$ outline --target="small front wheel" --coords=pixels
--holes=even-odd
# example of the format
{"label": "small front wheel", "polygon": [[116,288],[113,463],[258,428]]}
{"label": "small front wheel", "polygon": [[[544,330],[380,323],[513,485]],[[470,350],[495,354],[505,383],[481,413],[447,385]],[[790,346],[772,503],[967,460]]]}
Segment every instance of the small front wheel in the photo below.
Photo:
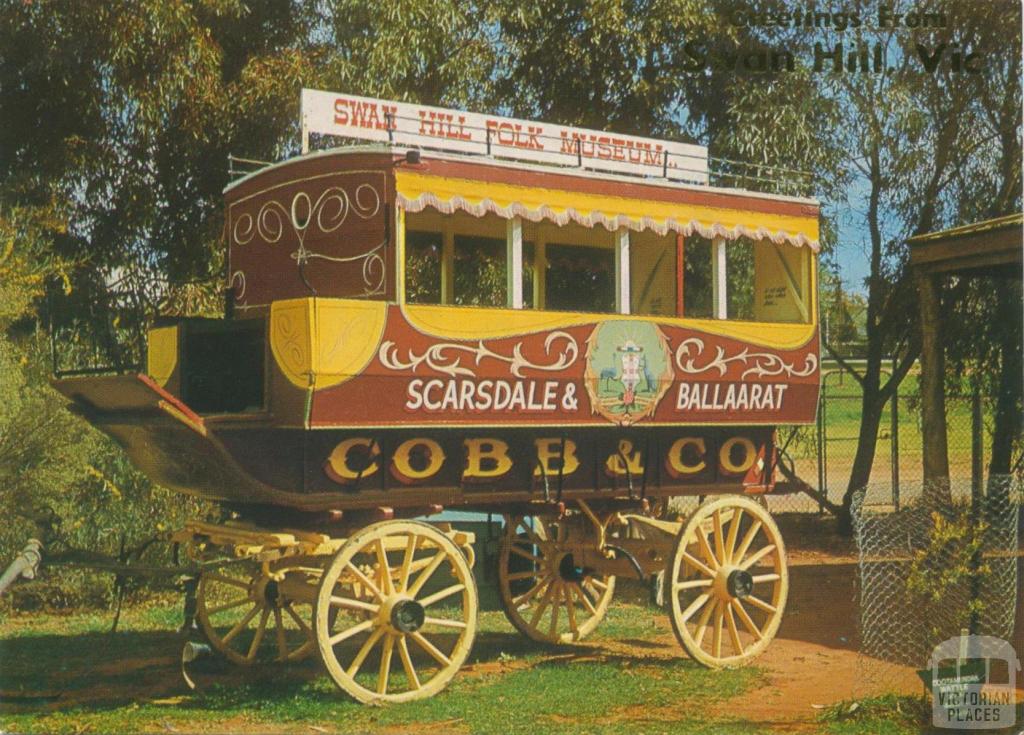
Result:
{"label": "small front wheel", "polygon": [[615,577],[598,573],[581,565],[573,555],[568,540],[571,531],[565,521],[553,521],[543,518],[509,517],[498,560],[499,595],[506,616],[515,628],[532,640],[546,643],[563,644],[580,641],[595,630],[605,615],[614,594]]}

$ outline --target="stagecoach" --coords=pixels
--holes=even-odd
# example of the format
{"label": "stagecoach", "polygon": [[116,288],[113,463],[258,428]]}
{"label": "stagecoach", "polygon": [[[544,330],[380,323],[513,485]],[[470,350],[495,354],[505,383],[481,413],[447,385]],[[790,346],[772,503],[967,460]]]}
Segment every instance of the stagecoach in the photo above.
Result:
{"label": "stagecoach", "polygon": [[[451,680],[473,645],[478,604],[472,534],[446,523],[421,521],[451,509],[501,514],[504,520],[497,572],[503,610],[520,633],[546,644],[572,644],[596,629],[612,602],[618,576],[646,578],[664,572],[667,608],[678,642],[693,659],[713,668],[742,665],[764,650],[778,629],[787,598],[787,555],[764,498],[781,487],[776,427],[814,421],[819,385],[816,267],[819,210],[815,200],[712,185],[705,149],[649,139],[318,92],[303,92],[303,138],[322,133],[370,142],[331,148],[262,167],[232,182],[224,192],[228,298],[224,318],[160,320],[150,329],[145,373],[58,379],[54,384],[88,420],[118,441],[138,467],[160,485],[222,504],[224,523],[191,522],[172,536],[202,570],[195,593],[196,621],[215,650],[239,665],[319,656],[333,682],[358,701],[401,702],[433,695]],[[695,511],[679,520],[666,507],[677,496],[701,497]]]}

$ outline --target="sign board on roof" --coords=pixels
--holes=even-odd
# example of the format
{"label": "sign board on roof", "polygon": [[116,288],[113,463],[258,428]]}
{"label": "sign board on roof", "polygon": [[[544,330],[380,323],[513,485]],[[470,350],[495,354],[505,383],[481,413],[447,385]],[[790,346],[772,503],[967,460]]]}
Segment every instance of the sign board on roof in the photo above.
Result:
{"label": "sign board on roof", "polygon": [[309,133],[382,142],[412,148],[434,149],[657,178],[701,184],[708,184],[707,149],[701,146],[553,124],[307,89],[302,89],[301,105],[303,147],[306,151]]}

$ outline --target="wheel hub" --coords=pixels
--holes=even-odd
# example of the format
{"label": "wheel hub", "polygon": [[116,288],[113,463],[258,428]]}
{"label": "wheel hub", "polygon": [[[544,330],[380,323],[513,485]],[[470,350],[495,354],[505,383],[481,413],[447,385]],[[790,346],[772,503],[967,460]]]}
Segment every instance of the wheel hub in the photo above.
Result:
{"label": "wheel hub", "polygon": [[273,580],[267,580],[263,588],[263,599],[265,600],[266,604],[272,607],[277,605],[279,597],[279,590],[278,583]]}
{"label": "wheel hub", "polygon": [[753,580],[752,576],[748,571],[741,569],[734,569],[728,576],[726,580],[726,588],[729,594],[735,598],[744,598],[750,595],[753,590]]}
{"label": "wheel hub", "polygon": [[390,620],[392,627],[403,633],[409,633],[417,631],[423,626],[425,619],[425,609],[421,603],[411,599],[406,599],[397,601],[391,609]]}
{"label": "wheel hub", "polygon": [[572,554],[565,554],[561,559],[559,563],[558,569],[561,579],[568,582],[577,583],[581,582],[586,577],[584,568],[577,565],[576,564]]}

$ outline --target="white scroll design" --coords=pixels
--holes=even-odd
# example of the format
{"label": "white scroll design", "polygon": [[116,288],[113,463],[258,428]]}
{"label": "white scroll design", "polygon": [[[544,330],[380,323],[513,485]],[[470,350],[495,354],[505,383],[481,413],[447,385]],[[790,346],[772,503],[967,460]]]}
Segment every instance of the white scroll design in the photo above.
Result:
{"label": "white scroll design", "polygon": [[408,349],[405,360],[399,357],[399,348],[394,342],[386,341],[382,343],[378,353],[379,360],[386,368],[396,371],[409,370],[415,372],[421,364],[436,372],[452,376],[478,377],[474,370],[462,364],[462,357],[450,353],[460,353],[470,357],[476,367],[486,358],[508,363],[510,373],[517,378],[523,378],[522,369],[552,372],[563,371],[574,363],[580,354],[576,340],[567,332],[555,331],[548,335],[544,343],[544,354],[552,357],[552,346],[557,340],[564,343],[552,364],[543,365],[532,362],[522,356],[522,341],[516,344],[510,356],[498,354],[487,347],[480,340],[476,346],[453,343],[440,343],[433,345],[418,356]]}
{"label": "white scroll design", "polygon": [[332,186],[323,190],[314,202],[305,191],[296,192],[288,203],[273,198],[263,203],[256,214],[242,213],[234,222],[231,233],[234,245],[247,245],[258,235],[266,244],[278,243],[289,226],[299,246],[290,256],[301,266],[315,258],[337,263],[362,262],[362,277],[366,295],[384,294],[387,269],[384,257],[385,241],[381,242],[363,253],[342,257],[331,256],[308,249],[306,243],[309,233],[329,234],[337,230],[348,218],[350,213],[364,221],[381,213],[382,203],[381,193],[371,184],[364,183],[357,186],[352,196],[341,186]]}
{"label": "white scroll design", "polygon": [[748,366],[741,375],[742,380],[752,375],[759,378],[776,376],[784,374],[790,377],[806,377],[812,375],[818,368],[818,360],[816,354],[810,353],[806,356],[803,367],[795,366],[774,353],[754,352],[745,347],[738,353],[727,357],[724,348],[716,345],[714,357],[702,364],[697,364],[697,359],[703,355],[706,343],[700,338],[693,337],[685,340],[676,348],[675,357],[676,365],[682,372],[693,375],[716,369],[722,377],[728,372],[730,362]]}

